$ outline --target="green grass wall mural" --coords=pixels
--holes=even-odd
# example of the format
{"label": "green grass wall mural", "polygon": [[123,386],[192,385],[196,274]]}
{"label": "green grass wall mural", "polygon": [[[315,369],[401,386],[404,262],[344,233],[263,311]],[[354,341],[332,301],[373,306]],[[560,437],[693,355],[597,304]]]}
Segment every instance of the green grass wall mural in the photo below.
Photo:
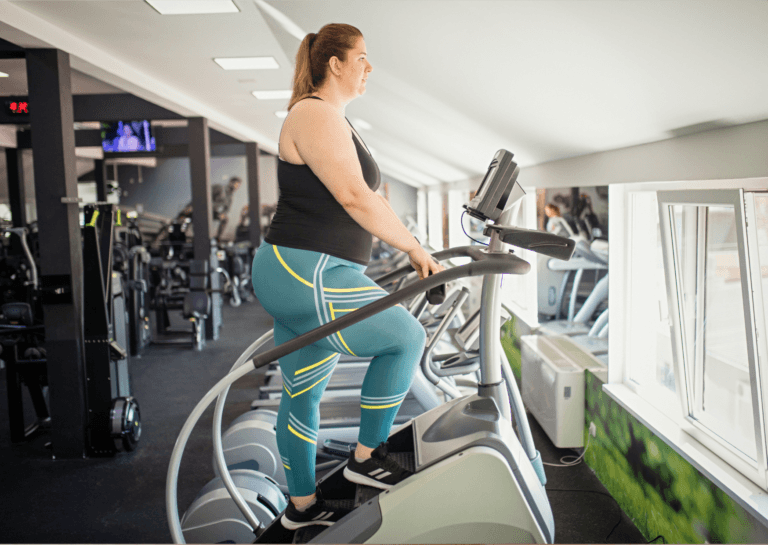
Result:
{"label": "green grass wall mural", "polygon": [[768,541],[768,531],[750,514],[611,398],[602,391],[602,381],[587,370],[586,374],[585,445],[589,423],[595,422],[598,436],[591,438],[585,460],[648,541],[661,534],[667,543],[751,543]]}

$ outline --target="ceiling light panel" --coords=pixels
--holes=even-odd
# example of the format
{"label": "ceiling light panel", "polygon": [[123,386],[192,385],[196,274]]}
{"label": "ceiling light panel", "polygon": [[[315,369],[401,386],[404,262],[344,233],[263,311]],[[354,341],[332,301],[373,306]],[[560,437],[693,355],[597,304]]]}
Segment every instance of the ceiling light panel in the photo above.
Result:
{"label": "ceiling light panel", "polygon": [[271,57],[251,57],[229,58],[214,58],[214,61],[226,70],[246,70],[269,69],[277,69],[279,66],[275,58],[270,56]]}
{"label": "ceiling light panel", "polygon": [[252,93],[257,99],[262,100],[287,99],[290,99],[292,95],[292,90],[269,90],[267,91],[253,91]]}
{"label": "ceiling light panel", "polygon": [[237,13],[239,10],[232,0],[145,0],[150,6],[163,15],[209,14],[222,13]]}
{"label": "ceiling light panel", "polygon": [[0,73],[0,77],[9,77],[9,75],[7,73],[1,72]]}

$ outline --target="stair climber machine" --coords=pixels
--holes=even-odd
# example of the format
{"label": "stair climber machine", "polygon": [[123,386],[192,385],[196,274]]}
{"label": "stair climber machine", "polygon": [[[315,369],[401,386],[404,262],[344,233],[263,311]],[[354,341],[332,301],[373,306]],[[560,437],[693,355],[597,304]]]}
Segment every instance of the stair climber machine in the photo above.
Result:
{"label": "stair climber machine", "polygon": [[[573,253],[574,241],[548,233],[505,226],[513,211],[512,204],[524,195],[516,181],[519,170],[509,151],[498,150],[473,200],[464,207],[471,216],[487,223],[483,232],[491,238],[487,250],[474,246],[458,247],[433,255],[437,258],[469,257],[472,261],[413,283],[377,301],[270,350],[255,354],[273,335],[268,331],[242,354],[228,375],[216,384],[197,405],[180,432],[170,460],[166,486],[166,512],[174,543],[231,541],[269,543],[554,543],[554,521],[544,486],[546,480],[540,456],[535,448],[518,388],[508,364],[504,361],[499,333],[501,305],[498,299],[503,274],[525,274],[531,266],[506,247],[506,243],[568,261]],[[249,372],[419,294],[455,280],[472,276],[484,276],[481,302],[479,356],[480,381],[475,394],[455,398],[400,425],[389,437],[389,450],[413,475],[386,491],[350,483],[342,476],[347,462],[331,462],[337,465],[317,483],[325,499],[332,505],[346,505],[355,510],[331,526],[310,526],[294,531],[286,530],[279,521],[288,500],[272,482],[257,471],[227,468],[221,444],[221,424],[225,399],[231,385]],[[194,426],[211,403],[218,398],[213,419],[214,454],[221,478],[208,484],[180,521],[177,490],[181,458]],[[389,274],[393,280],[412,271],[409,264]],[[219,514],[199,509],[204,503],[220,508]],[[232,533],[204,533],[215,528]]]}

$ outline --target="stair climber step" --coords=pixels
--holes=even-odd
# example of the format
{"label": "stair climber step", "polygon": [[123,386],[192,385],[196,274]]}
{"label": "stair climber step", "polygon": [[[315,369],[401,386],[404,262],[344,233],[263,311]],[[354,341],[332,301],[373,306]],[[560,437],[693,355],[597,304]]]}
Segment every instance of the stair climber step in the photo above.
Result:
{"label": "stair climber step", "polygon": [[[355,498],[355,508],[369,501],[385,490],[377,488],[358,484],[357,486]],[[415,472],[415,457],[413,452],[390,452],[389,455],[403,468],[413,473]]]}
{"label": "stair climber step", "polygon": [[[292,543],[307,543],[328,528],[328,526],[322,525],[314,525],[300,528],[295,531]],[[331,508],[352,510],[355,506],[354,500],[326,500],[326,505]]]}

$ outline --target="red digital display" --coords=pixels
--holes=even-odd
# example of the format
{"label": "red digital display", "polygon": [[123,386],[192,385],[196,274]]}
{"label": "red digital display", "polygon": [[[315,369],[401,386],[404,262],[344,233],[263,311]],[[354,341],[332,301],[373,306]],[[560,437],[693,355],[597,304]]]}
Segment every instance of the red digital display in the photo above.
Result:
{"label": "red digital display", "polygon": [[11,114],[25,114],[25,115],[29,114],[28,106],[28,102],[24,101],[12,101],[9,105],[9,110]]}

